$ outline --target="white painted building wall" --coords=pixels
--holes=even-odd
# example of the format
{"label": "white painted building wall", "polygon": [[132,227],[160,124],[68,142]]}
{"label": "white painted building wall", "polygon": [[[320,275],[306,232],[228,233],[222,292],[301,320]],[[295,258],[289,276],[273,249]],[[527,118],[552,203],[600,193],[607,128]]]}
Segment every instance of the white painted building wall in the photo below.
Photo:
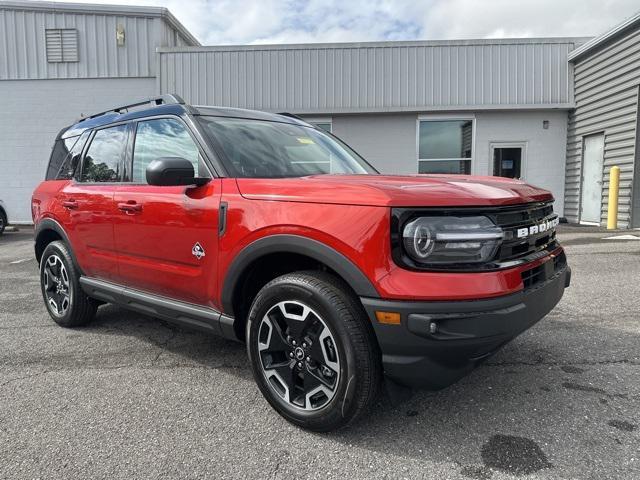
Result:
{"label": "white painted building wall", "polygon": [[[568,111],[560,110],[544,110],[540,111],[491,111],[361,115],[332,116],[332,132],[350,145],[383,173],[398,174],[414,174],[418,173],[417,131],[419,118],[443,119],[474,118],[475,123],[473,156],[471,170],[473,175],[493,175],[491,142],[524,142],[526,153],[523,169],[523,179],[531,184],[550,190],[556,199],[554,207],[557,213],[564,215],[564,200],[565,148]],[[544,120],[548,121],[548,128],[543,128]]]}
{"label": "white painted building wall", "polygon": [[155,78],[51,80],[0,81],[0,96],[3,100],[0,118],[0,150],[2,157],[0,161],[0,195],[6,208],[11,223],[31,223],[30,200],[33,190],[44,178],[54,140],[60,130],[77,120],[80,116],[105,110],[109,108],[152,96],[155,88]]}
{"label": "white painted building wall", "polygon": [[[550,190],[555,198],[554,210],[564,217],[565,152],[568,112],[564,111],[551,110],[545,111],[502,112],[479,112],[475,114],[476,122],[474,160],[471,173],[479,175],[492,175],[493,164],[490,149],[491,142],[526,142],[526,157],[524,161],[523,179],[529,183]],[[542,128],[545,120],[549,122],[548,129]]]}

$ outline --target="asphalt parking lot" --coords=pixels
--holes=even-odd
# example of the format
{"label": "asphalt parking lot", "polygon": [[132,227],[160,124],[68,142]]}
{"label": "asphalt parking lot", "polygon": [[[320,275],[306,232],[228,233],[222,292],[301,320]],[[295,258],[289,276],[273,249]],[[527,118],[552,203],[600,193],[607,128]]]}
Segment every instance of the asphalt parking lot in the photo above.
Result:
{"label": "asphalt parking lot", "polygon": [[58,327],[47,316],[40,294],[30,229],[0,236],[0,478],[298,478],[561,479],[640,479],[640,240],[603,240],[611,234],[580,228],[565,228],[561,234],[573,272],[573,283],[556,310],[461,382],[441,392],[418,392],[398,406],[383,398],[369,417],[348,429],[330,434],[312,434],[293,427],[271,410],[252,380],[243,345],[176,328],[158,320],[110,306],[102,306],[92,326],[72,331]]}

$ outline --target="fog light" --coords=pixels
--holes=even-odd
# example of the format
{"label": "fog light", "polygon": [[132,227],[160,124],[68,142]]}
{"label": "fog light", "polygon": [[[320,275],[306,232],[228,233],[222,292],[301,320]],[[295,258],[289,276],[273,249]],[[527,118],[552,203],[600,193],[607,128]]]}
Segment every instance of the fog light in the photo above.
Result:
{"label": "fog light", "polygon": [[384,324],[399,325],[401,322],[401,317],[399,313],[395,312],[390,312],[376,311],[376,318],[380,324]]}
{"label": "fog light", "polygon": [[437,323],[433,322],[431,322],[429,326],[429,330],[431,334],[435,334],[437,331]]}

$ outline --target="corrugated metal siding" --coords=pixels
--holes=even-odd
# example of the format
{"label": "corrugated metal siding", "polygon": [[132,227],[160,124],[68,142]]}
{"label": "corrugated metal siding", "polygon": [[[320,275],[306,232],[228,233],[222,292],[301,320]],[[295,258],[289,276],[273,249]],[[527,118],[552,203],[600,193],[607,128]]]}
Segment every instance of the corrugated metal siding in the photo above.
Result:
{"label": "corrugated metal siding", "polygon": [[636,29],[605,47],[579,59],[575,65],[575,96],[576,108],[569,118],[567,146],[567,159],[565,197],[565,214],[570,221],[580,221],[580,207],[583,137],[590,134],[604,132],[605,142],[601,223],[606,223],[608,203],[609,171],[614,164],[621,168],[619,207],[619,226],[624,229],[630,225],[630,216],[638,111],[638,86],[640,82],[640,29]]}
{"label": "corrugated metal siding", "polygon": [[157,46],[164,47],[182,47],[191,46],[191,42],[187,39],[168,23],[163,20],[161,30],[161,43]]}
{"label": "corrugated metal siding", "polygon": [[566,60],[569,51],[575,47],[574,40],[560,40],[520,41],[426,42],[355,44],[184,48],[160,50],[160,92],[177,92],[192,104],[207,104],[303,113],[325,113],[441,109],[571,107],[573,102],[569,65]]}
{"label": "corrugated metal siding", "polygon": [[[157,29],[162,21],[159,17],[147,17],[37,11],[5,9],[0,5],[0,80],[27,79],[121,77],[147,77],[155,75],[155,47],[159,45]],[[45,29],[70,28],[78,30],[79,62],[48,63],[46,58]],[[124,25],[126,37],[125,46],[120,47],[116,45],[115,33],[117,24]]]}

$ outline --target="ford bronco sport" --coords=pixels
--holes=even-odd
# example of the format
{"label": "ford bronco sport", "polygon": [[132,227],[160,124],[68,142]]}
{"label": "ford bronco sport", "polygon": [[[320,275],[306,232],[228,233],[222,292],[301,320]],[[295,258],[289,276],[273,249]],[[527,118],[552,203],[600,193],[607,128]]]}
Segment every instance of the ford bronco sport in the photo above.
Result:
{"label": "ford bronco sport", "polygon": [[293,116],[227,108],[188,106],[178,96],[168,95],[93,115],[62,130],[55,140],[45,181],[36,188],[32,200],[36,256],[40,266],[41,288],[47,310],[55,322],[67,328],[90,323],[100,305],[108,302],[246,343],[249,361],[259,388],[273,408],[291,422],[319,432],[339,428],[362,414],[373,403],[383,378],[395,385],[436,389],[452,384],[506,343],[544,317],[558,303],[570,281],[570,269],[554,232],[559,218],[553,213],[551,193],[515,180],[492,177],[429,175],[383,176],[339,139]]}

